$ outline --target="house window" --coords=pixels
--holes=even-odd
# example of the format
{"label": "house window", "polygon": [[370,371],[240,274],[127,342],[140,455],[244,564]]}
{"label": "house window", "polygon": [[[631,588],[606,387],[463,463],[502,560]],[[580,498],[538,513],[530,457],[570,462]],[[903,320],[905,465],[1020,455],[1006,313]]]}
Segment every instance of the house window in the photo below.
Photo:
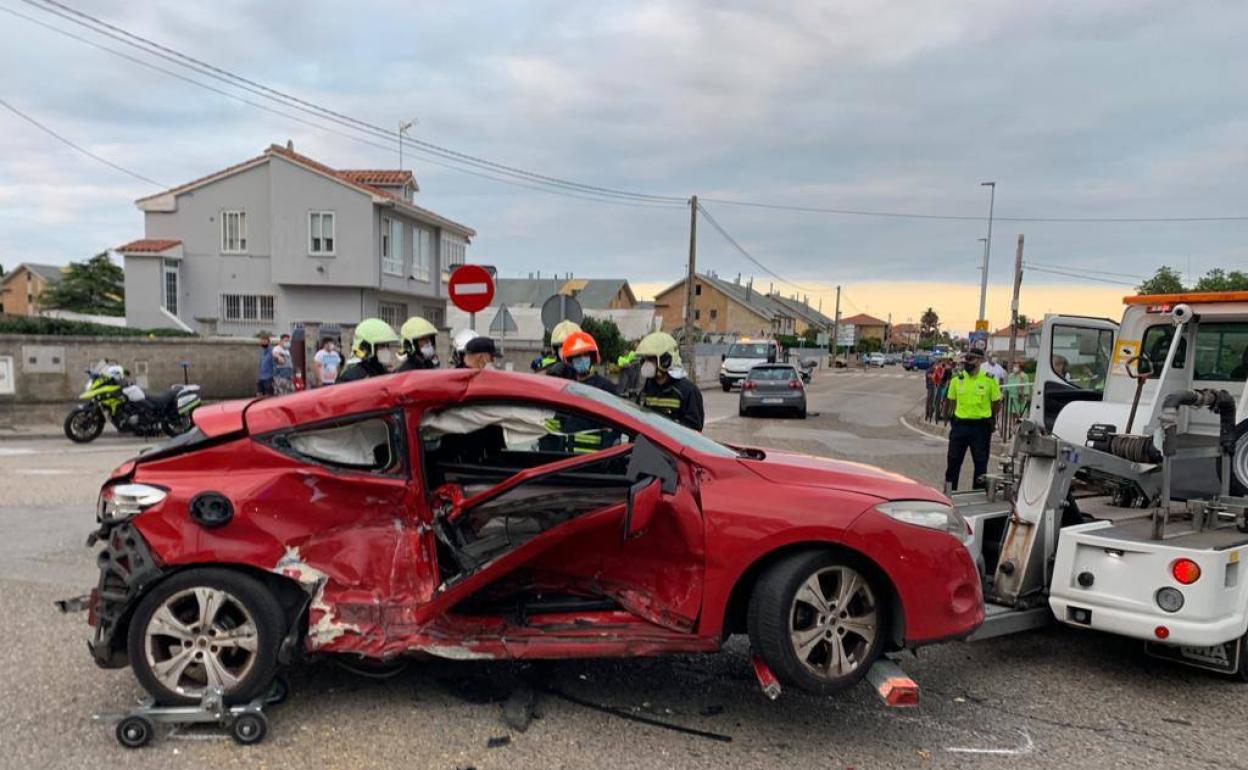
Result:
{"label": "house window", "polygon": [[413,231],[413,243],[412,278],[423,281],[429,281],[431,272],[430,268],[433,257],[433,232],[414,226]]}
{"label": "house window", "polygon": [[701,296],[702,292],[702,285],[695,283],[695,292],[694,292],[696,296]]}
{"label": "house window", "polygon": [[407,318],[407,305],[403,303],[384,302],[380,302],[378,309],[378,316],[384,321],[392,327],[396,329],[400,327]]}
{"label": "house window", "polygon": [[272,295],[243,294],[221,294],[221,320],[229,322],[271,322],[274,318],[274,299]]}
{"label": "house window", "polygon": [[335,234],[334,230],[335,220],[333,212],[311,212],[309,216],[309,253],[315,255],[325,255],[332,256],[335,252]]}
{"label": "house window", "polygon": [[245,253],[247,249],[247,239],[246,216],[245,211],[223,211],[221,217],[221,252],[226,253]]}
{"label": "house window", "polygon": [[441,241],[443,270],[449,272],[464,264],[466,259],[466,241],[456,236],[444,235]]}
{"label": "house window", "polygon": [[717,319],[717,309],[713,308],[709,310],[709,317],[712,321]]}
{"label": "house window", "polygon": [[178,316],[179,265],[177,261],[165,259],[163,263],[162,305],[171,315]]}
{"label": "house window", "polygon": [[393,275],[402,275],[403,269],[402,246],[402,224],[399,220],[383,217],[381,231],[381,262],[383,272]]}
{"label": "house window", "polygon": [[700,320],[701,316],[701,312],[700,309],[695,308],[694,313],[694,320]]}

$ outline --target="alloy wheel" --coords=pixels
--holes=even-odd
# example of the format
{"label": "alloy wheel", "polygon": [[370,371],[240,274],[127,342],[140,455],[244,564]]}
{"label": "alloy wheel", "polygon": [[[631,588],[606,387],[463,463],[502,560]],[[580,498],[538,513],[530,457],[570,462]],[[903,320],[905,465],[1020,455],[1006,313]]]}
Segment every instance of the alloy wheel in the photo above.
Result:
{"label": "alloy wheel", "polygon": [[258,630],[254,619],[240,600],[224,590],[201,586],[178,592],[165,599],[152,615],[144,632],[144,649],[151,672],[163,687],[187,697],[200,697],[207,686],[219,686],[228,694],[244,680],[257,662]]}
{"label": "alloy wheel", "polygon": [[877,603],[869,582],[853,568],[839,565],[823,568],[813,573],[798,587],[790,611],[790,640],[797,659],[813,674],[824,679],[840,678],[850,674],[862,666],[873,646],[879,628]]}

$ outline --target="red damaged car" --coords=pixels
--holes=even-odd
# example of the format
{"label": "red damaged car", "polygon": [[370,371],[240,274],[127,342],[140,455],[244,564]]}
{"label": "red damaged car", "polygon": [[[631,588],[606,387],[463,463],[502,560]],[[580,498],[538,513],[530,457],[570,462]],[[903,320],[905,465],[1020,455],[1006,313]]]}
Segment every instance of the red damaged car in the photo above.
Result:
{"label": "red damaged car", "polygon": [[967,636],[983,621],[978,572],[964,544],[967,526],[940,494],[909,479],[868,466],[768,450],[726,446],[601,391],[556,378],[490,371],[449,370],[404,373],[266,400],[231,402],[198,409],[195,429],[121,466],[104,485],[99,500],[100,581],[89,602],[93,656],[102,667],[131,666],[143,687],[165,704],[197,701],[207,685],[221,685],[232,702],[253,698],[268,688],[278,668],[312,655],[334,653],[383,660],[402,655],[428,655],[461,660],[632,656],[715,651],[731,633],[748,633],[754,650],[784,682],[824,694],[855,684],[883,651]]}

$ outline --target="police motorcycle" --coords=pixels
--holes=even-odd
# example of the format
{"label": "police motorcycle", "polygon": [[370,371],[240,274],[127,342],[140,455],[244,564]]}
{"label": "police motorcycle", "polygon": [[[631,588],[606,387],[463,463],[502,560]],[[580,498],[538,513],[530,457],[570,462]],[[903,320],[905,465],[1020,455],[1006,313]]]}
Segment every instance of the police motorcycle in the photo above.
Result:
{"label": "police motorcycle", "polygon": [[145,437],[157,436],[162,432],[171,437],[187,432],[193,427],[192,411],[202,404],[199,385],[188,384],[174,385],[162,393],[149,395],[139,386],[126,379],[127,372],[120,365],[102,363],[86,371],[87,381],[84,391],[78,398],[84,402],[74,407],[64,420],[64,434],[74,443],[88,443],[100,435],[107,421],[120,432]]}

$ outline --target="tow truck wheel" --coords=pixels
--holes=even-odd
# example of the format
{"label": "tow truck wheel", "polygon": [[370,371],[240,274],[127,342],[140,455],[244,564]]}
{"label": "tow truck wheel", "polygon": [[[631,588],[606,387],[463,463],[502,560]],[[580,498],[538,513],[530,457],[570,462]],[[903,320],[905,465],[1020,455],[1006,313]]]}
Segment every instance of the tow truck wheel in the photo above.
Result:
{"label": "tow truck wheel", "polygon": [[[1230,482],[1230,495],[1235,496],[1248,496],[1248,419],[1237,426],[1235,448],[1231,460],[1231,468],[1232,474]],[[1221,462],[1218,466],[1220,474]]]}
{"label": "tow truck wheel", "polygon": [[151,721],[142,716],[132,715],[124,718],[118,723],[115,732],[116,738],[123,747],[131,749],[141,748],[151,742],[154,731],[154,727]]}
{"label": "tow truck wheel", "polygon": [[817,694],[832,694],[853,686],[864,677],[880,654],[887,631],[887,617],[882,592],[867,569],[856,559],[830,552],[814,551],[791,556],[766,571],[754,587],[748,611],[748,628],[752,646],[782,681]]}
{"label": "tow truck wheel", "polygon": [[277,652],[286,626],[281,608],[268,588],[247,575],[225,569],[209,568],[183,571],[157,584],[138,604],[128,632],[128,657],[138,681],[161,705],[188,705],[198,703],[209,685],[222,687],[227,704],[245,702],[267,693],[277,668]]}
{"label": "tow truck wheel", "polygon": [[1231,676],[1236,680],[1240,682],[1248,683],[1248,633],[1238,640],[1238,648],[1239,657],[1238,666]]}

